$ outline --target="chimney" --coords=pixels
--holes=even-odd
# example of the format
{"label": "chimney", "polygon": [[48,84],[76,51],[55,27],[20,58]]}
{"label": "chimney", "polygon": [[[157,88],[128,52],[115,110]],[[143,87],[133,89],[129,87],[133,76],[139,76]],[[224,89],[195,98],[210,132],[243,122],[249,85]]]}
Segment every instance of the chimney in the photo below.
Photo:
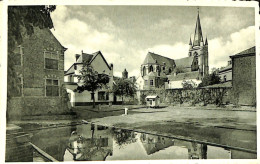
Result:
{"label": "chimney", "polygon": [[75,56],[76,62],[80,56],[79,54],[75,54]]}

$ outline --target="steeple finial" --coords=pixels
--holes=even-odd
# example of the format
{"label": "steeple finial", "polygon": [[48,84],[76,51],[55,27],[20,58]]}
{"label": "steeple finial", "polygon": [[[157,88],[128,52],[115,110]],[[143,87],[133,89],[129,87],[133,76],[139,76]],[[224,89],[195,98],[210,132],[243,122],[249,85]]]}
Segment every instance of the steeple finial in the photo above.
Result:
{"label": "steeple finial", "polygon": [[205,45],[208,45],[207,37],[206,35]]}
{"label": "steeple finial", "polygon": [[198,12],[196,24],[194,37],[193,46],[200,46],[200,42],[203,41],[202,30],[200,22],[199,11],[199,7],[197,8],[198,10]]}

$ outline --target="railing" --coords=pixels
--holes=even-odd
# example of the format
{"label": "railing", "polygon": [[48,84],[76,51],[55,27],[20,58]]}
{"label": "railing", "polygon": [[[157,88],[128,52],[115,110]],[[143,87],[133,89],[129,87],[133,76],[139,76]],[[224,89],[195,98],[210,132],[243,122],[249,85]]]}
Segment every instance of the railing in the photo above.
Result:
{"label": "railing", "polygon": [[[30,146],[31,144],[34,150],[36,154],[37,152],[37,156],[38,156],[44,161],[41,161],[41,162],[45,161],[43,162],[60,162],[54,158],[50,155],[42,150],[38,147],[30,142],[29,141]],[[38,162],[40,162],[39,160]]]}

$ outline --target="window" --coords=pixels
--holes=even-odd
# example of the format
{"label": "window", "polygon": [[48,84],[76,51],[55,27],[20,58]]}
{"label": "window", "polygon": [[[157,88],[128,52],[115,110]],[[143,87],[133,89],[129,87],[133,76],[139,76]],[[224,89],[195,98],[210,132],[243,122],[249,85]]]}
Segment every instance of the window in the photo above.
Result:
{"label": "window", "polygon": [[143,70],[143,76],[147,75],[146,74],[146,69],[144,65]]}
{"label": "window", "polygon": [[152,80],[150,80],[150,86],[153,86],[154,85],[154,81]]}
{"label": "window", "polygon": [[99,92],[98,93],[98,100],[105,100],[105,92],[103,91]]}
{"label": "window", "polygon": [[145,80],[145,85],[148,85],[148,80]]}
{"label": "window", "polygon": [[225,83],[227,81],[226,76],[225,74],[223,78],[224,80]]}
{"label": "window", "polygon": [[109,93],[107,91],[106,96],[106,100],[109,100]]}
{"label": "window", "polygon": [[169,73],[173,72],[172,71],[171,67],[170,69],[169,67]]}
{"label": "window", "polygon": [[50,79],[46,79],[45,84],[45,92],[46,96],[58,96],[60,95],[59,90],[59,81],[57,80]]}
{"label": "window", "polygon": [[152,64],[149,68],[149,72],[153,72],[153,67]]}
{"label": "window", "polygon": [[74,65],[74,70],[77,70],[77,65]]}
{"label": "window", "polygon": [[45,62],[45,68],[47,69],[51,69],[58,70],[58,60],[59,58],[58,53],[46,51],[44,52]]}

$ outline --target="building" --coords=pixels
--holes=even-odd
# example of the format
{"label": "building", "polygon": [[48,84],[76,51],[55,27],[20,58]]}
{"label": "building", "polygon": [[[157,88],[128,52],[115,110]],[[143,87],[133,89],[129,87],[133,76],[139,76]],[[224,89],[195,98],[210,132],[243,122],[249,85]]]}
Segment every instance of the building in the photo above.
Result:
{"label": "building", "polygon": [[17,75],[18,80],[20,83],[19,87],[19,91],[16,96],[11,98],[8,104],[8,116],[18,119],[24,116],[40,115],[53,114],[59,114],[68,112],[68,107],[66,101],[65,90],[62,89],[64,73],[64,52],[68,49],[61,45],[59,41],[55,37],[50,30],[46,28],[42,29],[35,27],[34,32],[31,36],[24,36],[22,44],[17,46],[14,52],[14,57],[8,60],[13,60],[15,64],[14,69]]}
{"label": "building", "polygon": [[140,69],[141,75],[137,80],[139,89],[147,90],[157,88],[165,87],[166,84],[166,89],[177,88],[182,88],[181,83],[185,80],[193,80],[196,84],[200,83],[202,78],[209,73],[208,58],[208,43],[207,38],[203,40],[202,28],[201,27],[199,14],[198,12],[193,43],[190,37],[188,56],[180,59],[173,59],[166,57],[160,55],[149,51]]}
{"label": "building", "polygon": [[224,82],[232,81],[232,61],[228,61],[228,65],[226,67],[222,68],[218,71],[218,76],[220,76],[221,80],[221,82],[225,83]]}
{"label": "building", "polygon": [[96,105],[97,104],[108,104],[113,101],[113,94],[109,93],[109,89],[112,89],[113,85],[113,64],[109,65],[100,51],[90,54],[84,53],[83,50],[81,54],[76,54],[75,57],[75,62],[65,73],[64,77],[64,81],[66,85],[66,89],[69,94],[70,100],[72,106],[80,106],[91,105],[93,101],[93,97],[92,97],[90,92],[86,91],[85,91],[81,93],[75,92],[76,87],[77,88],[79,81],[78,82],[78,77],[83,66],[83,62],[85,62],[91,65],[95,71],[96,71],[100,74],[103,73],[109,76],[109,83],[107,84],[108,88],[101,88],[95,92],[94,96],[95,96]]}
{"label": "building", "polygon": [[255,46],[250,48],[232,56],[230,56],[233,65],[232,70],[232,84],[235,104],[242,105],[256,105],[256,55]]}

